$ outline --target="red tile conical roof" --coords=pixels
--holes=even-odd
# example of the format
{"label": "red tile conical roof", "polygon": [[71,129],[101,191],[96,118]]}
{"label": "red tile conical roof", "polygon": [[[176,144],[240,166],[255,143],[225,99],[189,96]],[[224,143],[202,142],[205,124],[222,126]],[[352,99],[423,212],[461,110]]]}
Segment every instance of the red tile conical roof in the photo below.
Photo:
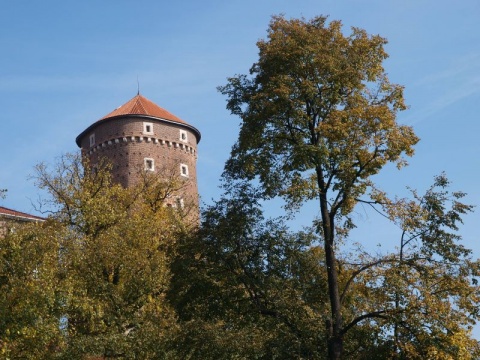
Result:
{"label": "red tile conical roof", "polygon": [[125,116],[136,116],[156,118],[160,121],[164,121],[172,123],[176,123],[193,131],[197,138],[197,143],[200,141],[201,135],[197,129],[173,114],[157,105],[140,94],[138,94],[127,102],[92,124],[79,135],[77,136],[76,141],[77,145],[81,148],[81,140],[85,135],[99,124],[105,121],[115,120],[114,118]]}
{"label": "red tile conical roof", "polygon": [[173,114],[162,108],[154,103],[138,93],[136,96],[110,113],[105,116],[99,120],[102,120],[113,117],[125,115],[143,115],[155,117],[185,124],[185,122]]}

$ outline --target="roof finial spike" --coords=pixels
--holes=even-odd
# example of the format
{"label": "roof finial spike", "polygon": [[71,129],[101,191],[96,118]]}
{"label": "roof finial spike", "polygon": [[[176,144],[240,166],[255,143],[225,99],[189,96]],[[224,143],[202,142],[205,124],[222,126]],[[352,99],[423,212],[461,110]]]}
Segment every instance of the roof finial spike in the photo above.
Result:
{"label": "roof finial spike", "polygon": [[137,73],[137,97],[140,93],[139,80],[138,75]]}

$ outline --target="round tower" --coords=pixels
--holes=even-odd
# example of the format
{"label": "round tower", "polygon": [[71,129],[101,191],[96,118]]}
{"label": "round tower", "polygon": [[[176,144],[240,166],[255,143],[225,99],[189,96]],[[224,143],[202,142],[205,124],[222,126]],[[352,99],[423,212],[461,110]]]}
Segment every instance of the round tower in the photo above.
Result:
{"label": "round tower", "polygon": [[168,204],[182,206],[186,200],[198,207],[198,193],[196,171],[197,148],[201,135],[197,129],[138,93],[134,98],[94,123],[77,136],[76,143],[81,149],[83,155],[88,157],[93,168],[103,157],[112,164],[112,179],[126,187],[136,184],[146,173],[158,174],[161,179],[182,184],[175,195],[168,200]]}

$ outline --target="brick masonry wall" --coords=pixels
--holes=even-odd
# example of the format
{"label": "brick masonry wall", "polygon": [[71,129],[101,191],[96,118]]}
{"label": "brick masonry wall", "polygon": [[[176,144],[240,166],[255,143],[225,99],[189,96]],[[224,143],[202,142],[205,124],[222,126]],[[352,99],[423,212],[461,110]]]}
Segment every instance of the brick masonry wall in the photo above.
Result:
{"label": "brick masonry wall", "polygon": [[[197,140],[194,132],[187,126],[168,122],[153,118],[140,116],[127,116],[123,117],[107,119],[100,122],[80,140],[83,155],[88,156],[92,165],[96,164],[102,156],[106,158],[113,164],[113,176],[114,180],[127,187],[139,181],[140,173],[145,167],[145,158],[154,160],[154,172],[166,179],[177,176],[184,185],[180,196],[198,206],[198,194],[196,168],[197,150]],[[182,176],[181,164],[188,166],[188,176]],[[151,133],[145,133],[144,123],[151,123]],[[94,133],[96,142],[90,147],[90,137]],[[186,135],[186,139],[182,139],[182,134]]]}
{"label": "brick masonry wall", "polygon": [[1,217],[0,218],[0,238],[2,238],[7,233],[8,229],[8,224],[7,220]]}
{"label": "brick masonry wall", "polygon": [[1,238],[7,234],[10,229],[20,226],[26,222],[21,220],[16,220],[11,218],[0,215],[0,238]]}

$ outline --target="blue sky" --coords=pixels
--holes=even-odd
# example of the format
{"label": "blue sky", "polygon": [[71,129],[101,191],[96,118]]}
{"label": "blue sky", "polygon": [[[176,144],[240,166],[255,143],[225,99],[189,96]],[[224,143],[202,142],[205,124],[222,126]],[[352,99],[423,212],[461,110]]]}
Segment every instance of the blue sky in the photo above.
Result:
{"label": "blue sky", "polygon": [[[421,139],[409,167],[399,172],[390,166],[375,178],[381,186],[392,193],[403,193],[406,185],[423,190],[432,182],[433,176],[445,170],[457,189],[467,192],[469,203],[480,204],[479,176],[480,172],[479,118],[480,88],[480,4],[478,0],[449,1],[445,0],[294,0],[165,1],[141,0],[64,1],[54,0],[37,1],[17,0],[3,2],[0,14],[0,136],[0,188],[8,188],[7,198],[0,201],[0,205],[28,212],[35,212],[32,203],[36,201],[38,191],[29,177],[38,162],[52,163],[62,153],[76,151],[75,137],[89,125],[133,97],[137,91],[137,75],[142,94],[199,129],[202,133],[197,167],[200,193],[206,204],[219,195],[218,184],[223,165],[237,136],[239,120],[226,111],[224,97],[216,91],[216,86],[225,84],[227,77],[247,72],[257,56],[256,40],[264,38],[272,14],[283,14],[287,17],[311,17],[322,14],[343,21],[346,33],[352,25],[363,28],[372,34],[380,34],[388,39],[387,52],[391,55],[385,65],[391,81],[405,85],[405,98],[411,109],[400,114],[399,122],[412,125]],[[477,226],[480,220],[478,211],[467,218],[461,230],[466,244],[480,257]],[[383,242],[388,233],[387,228],[377,226],[377,219],[359,209],[357,218],[366,229],[377,228],[375,241]]]}

